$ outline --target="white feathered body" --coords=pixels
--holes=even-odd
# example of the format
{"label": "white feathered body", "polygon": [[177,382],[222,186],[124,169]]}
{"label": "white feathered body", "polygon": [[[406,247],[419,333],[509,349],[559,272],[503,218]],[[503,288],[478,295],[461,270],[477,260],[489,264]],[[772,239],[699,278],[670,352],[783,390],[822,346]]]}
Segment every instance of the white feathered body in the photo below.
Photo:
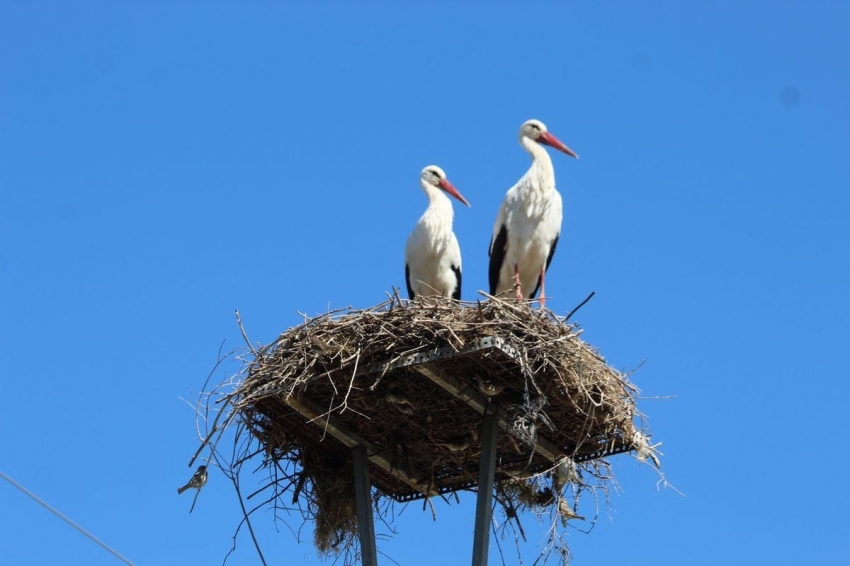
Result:
{"label": "white feathered body", "polygon": [[429,194],[430,204],[408,237],[405,248],[405,260],[410,290],[417,296],[440,295],[447,297],[459,295],[461,264],[461,255],[458,241],[452,229],[453,221],[453,209],[448,197],[435,189]]}
{"label": "white feathered body", "polygon": [[[504,226],[507,234],[503,259],[499,268],[497,285],[490,290],[498,294],[511,289],[514,283],[515,265],[518,270],[521,288],[525,297],[532,297],[537,290],[541,273],[545,268],[553,246],[560,234],[563,216],[562,197],[556,189],[554,171],[551,160],[543,148],[533,152],[535,158],[531,167],[515,186],[509,189],[498,213],[490,246],[497,244],[499,234]],[[491,246],[491,261],[499,254]]]}

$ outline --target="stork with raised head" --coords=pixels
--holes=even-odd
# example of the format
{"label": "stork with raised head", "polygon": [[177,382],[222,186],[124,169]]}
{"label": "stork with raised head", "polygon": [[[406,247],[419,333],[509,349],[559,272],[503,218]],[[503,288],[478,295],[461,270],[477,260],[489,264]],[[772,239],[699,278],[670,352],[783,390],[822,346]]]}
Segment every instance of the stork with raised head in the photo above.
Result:
{"label": "stork with raised head", "polygon": [[532,165],[522,178],[508,191],[498,212],[489,249],[489,272],[490,294],[497,295],[516,286],[517,299],[533,298],[539,289],[541,307],[545,306],[545,274],[552,260],[560,234],[563,213],[561,196],[556,189],[554,171],[551,159],[543,145],[547,145],[578,159],[576,154],[547,130],[546,126],[538,120],[530,120],[522,124],[519,133],[519,143],[532,157]]}
{"label": "stork with raised head", "polygon": [[461,255],[458,241],[452,230],[453,218],[453,208],[450,200],[446,195],[450,195],[470,207],[468,202],[447,179],[443,170],[439,167],[432,165],[423,169],[420,176],[420,185],[430,201],[426,210],[407,239],[405,250],[405,277],[409,298],[413,299],[418,296],[438,295],[459,300],[461,296]]}

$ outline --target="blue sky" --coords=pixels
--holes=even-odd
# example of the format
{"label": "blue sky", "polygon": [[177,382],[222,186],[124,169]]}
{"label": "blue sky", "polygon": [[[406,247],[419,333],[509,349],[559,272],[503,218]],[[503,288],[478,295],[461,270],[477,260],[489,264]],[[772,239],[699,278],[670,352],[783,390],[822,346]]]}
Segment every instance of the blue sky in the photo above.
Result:
{"label": "blue sky", "polygon": [[[197,446],[192,409],[182,400],[200,389],[219,351],[242,344],[232,311],[239,309],[251,339],[266,344],[307,313],[377,304],[394,285],[403,288],[403,241],[427,203],[417,184],[421,167],[437,163],[473,206],[456,209],[455,228],[464,256],[464,299],[486,288],[487,246],[500,198],[530,164],[515,137],[522,121],[538,117],[582,159],[553,155],[566,213],[562,237],[546,283],[551,308],[565,315],[593,289],[598,294],[577,316],[591,342],[619,369],[642,368],[632,377],[649,399],[643,401],[669,480],[687,496],[656,489],[656,474],[625,455],[613,459],[622,488],[589,535],[570,530],[574,564],[828,564],[843,561],[848,494],[842,486],[844,405],[850,391],[845,363],[850,277],[846,157],[850,151],[850,5],[844,2],[516,3],[308,4],[294,6],[179,3],[82,4],[22,2],[0,3],[0,373],[6,398],[0,416],[0,468],[138,564],[221,564],[241,513],[231,487],[216,471],[190,516],[191,497],[174,492],[192,473],[186,464]],[[3,564],[118,564],[117,560],[8,485],[0,481],[0,535]],[[402,565],[468,562],[475,502],[468,496],[458,505],[437,504],[437,522],[415,502],[403,510],[393,539],[379,542],[379,551]],[[306,526],[300,538],[262,512],[254,519],[268,563],[319,564]],[[258,563],[249,539],[242,535],[228,565]],[[528,517],[527,564],[544,529]],[[518,563],[510,541],[503,541],[507,565]]]}

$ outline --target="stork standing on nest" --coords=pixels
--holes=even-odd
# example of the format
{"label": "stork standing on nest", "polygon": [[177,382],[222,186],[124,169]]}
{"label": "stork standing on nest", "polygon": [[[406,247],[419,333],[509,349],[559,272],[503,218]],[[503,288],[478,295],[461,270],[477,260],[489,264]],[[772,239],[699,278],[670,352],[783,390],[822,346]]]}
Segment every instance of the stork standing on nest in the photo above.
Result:
{"label": "stork standing on nest", "polygon": [[452,230],[453,218],[453,207],[447,193],[466,205],[470,206],[468,202],[447,179],[443,169],[433,165],[423,168],[420,177],[420,185],[430,200],[426,210],[407,239],[405,250],[405,277],[409,298],[413,299],[418,296],[439,295],[460,300],[462,276],[461,271],[461,256],[458,241]]}
{"label": "stork standing on nest", "polygon": [[489,281],[491,295],[497,295],[516,285],[517,300],[534,297],[539,288],[541,308],[545,306],[545,274],[552,260],[560,234],[562,219],[562,198],[556,189],[554,171],[551,159],[543,145],[547,145],[578,159],[576,154],[547,130],[546,126],[538,120],[529,120],[522,125],[519,132],[519,143],[532,157],[532,165],[522,178],[508,191],[498,212],[490,245]]}

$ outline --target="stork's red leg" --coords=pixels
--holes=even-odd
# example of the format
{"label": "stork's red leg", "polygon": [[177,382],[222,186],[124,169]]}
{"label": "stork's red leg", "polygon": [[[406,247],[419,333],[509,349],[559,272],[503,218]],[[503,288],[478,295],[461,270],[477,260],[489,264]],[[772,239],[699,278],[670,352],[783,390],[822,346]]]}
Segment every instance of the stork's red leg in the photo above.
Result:
{"label": "stork's red leg", "polygon": [[541,269],[540,283],[540,287],[539,304],[541,309],[545,307],[546,296],[545,295],[545,272],[546,270],[545,267]]}
{"label": "stork's red leg", "polygon": [[524,299],[521,291],[520,279],[518,271],[518,265],[515,265],[515,270],[514,278],[516,297],[517,301],[520,302]]}

